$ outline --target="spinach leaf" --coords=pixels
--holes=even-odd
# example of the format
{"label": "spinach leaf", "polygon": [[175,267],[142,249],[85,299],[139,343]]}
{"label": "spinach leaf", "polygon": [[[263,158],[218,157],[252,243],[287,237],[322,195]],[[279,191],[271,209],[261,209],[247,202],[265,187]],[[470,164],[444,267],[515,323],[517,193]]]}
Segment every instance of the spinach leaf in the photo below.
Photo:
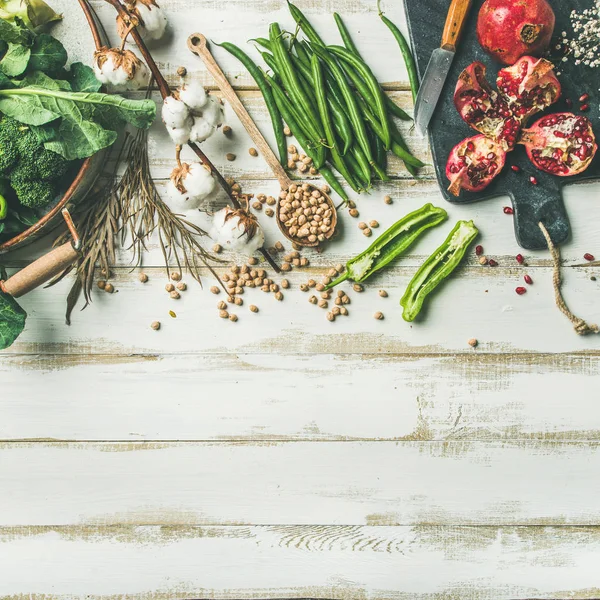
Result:
{"label": "spinach leaf", "polygon": [[34,86],[41,87],[45,89],[56,90],[64,90],[71,91],[72,88],[70,83],[66,80],[55,79],[40,71],[34,71],[28,74],[21,80],[16,80],[12,83],[15,83],[17,87],[27,87]]}
{"label": "spinach leaf", "polygon": [[98,92],[102,86],[101,82],[97,79],[92,68],[80,62],[76,62],[71,65],[71,84],[73,91],[80,92]]}
{"label": "spinach leaf", "polygon": [[43,33],[35,37],[31,50],[31,55],[29,61],[29,70],[40,71],[51,75],[56,74],[66,64],[67,58],[67,53],[62,43],[50,35]]}
{"label": "spinach leaf", "polygon": [[35,96],[10,96],[6,97],[0,97],[0,112],[25,124],[32,125],[43,125],[57,119],[60,115],[52,112],[44,107],[39,97]]}
{"label": "spinach leaf", "polygon": [[22,45],[9,42],[7,51],[0,62],[0,69],[4,75],[11,77],[20,76],[27,68],[31,54],[31,49]]}
{"label": "spinach leaf", "polygon": [[14,23],[5,20],[0,18],[0,40],[10,43],[24,45],[30,45],[32,41],[33,35],[26,27],[22,26],[22,21],[16,18]]}
{"label": "spinach leaf", "polygon": [[0,292],[0,350],[8,348],[24,330],[27,314],[11,295]]}
{"label": "spinach leaf", "polygon": [[44,143],[45,148],[63,156],[66,160],[72,160],[89,157],[101,150],[110,146],[116,141],[118,134],[114,131],[105,129],[97,123],[91,120],[84,119],[78,108],[74,106],[68,118],[64,118],[55,132],[55,137],[51,140]]}

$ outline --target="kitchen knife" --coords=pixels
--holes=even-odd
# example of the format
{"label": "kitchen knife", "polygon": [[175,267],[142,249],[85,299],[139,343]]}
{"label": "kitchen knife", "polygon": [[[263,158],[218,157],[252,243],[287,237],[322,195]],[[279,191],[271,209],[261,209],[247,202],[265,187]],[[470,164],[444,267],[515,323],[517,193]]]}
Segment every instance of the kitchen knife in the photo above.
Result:
{"label": "kitchen knife", "polygon": [[421,136],[425,136],[430,121],[440,96],[454,57],[467,15],[473,0],[452,0],[448,13],[443,31],[441,47],[434,50],[431,57],[421,83],[415,104],[415,112],[414,119],[417,131]]}

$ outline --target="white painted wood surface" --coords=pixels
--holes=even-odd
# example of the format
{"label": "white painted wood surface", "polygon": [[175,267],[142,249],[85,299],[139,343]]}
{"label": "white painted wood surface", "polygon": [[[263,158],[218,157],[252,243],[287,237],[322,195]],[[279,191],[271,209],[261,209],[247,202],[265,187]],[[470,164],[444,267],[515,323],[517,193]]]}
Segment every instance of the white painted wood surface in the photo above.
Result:
{"label": "white painted wood surface", "polygon": [[[466,207],[448,206],[449,224],[429,234],[392,268],[374,279],[363,294],[351,292],[350,317],[329,324],[323,310],[310,305],[298,285],[366,247],[355,221],[341,213],[342,235],[322,253],[306,252],[311,267],[293,272],[282,304],[258,290],[247,290],[235,324],[218,319],[209,276],[202,289],[187,278],[189,288],[176,303],[165,295],[161,253],[152,241],[142,267],[151,280],[142,286],[126,252],[120,253],[114,271],[115,294],[94,293],[94,303],[64,326],[65,298],[70,282],[33,293],[21,301],[29,314],[26,331],[12,348],[0,354],[0,598],[337,598],[457,599],[600,598],[599,411],[600,337],[579,338],[553,305],[549,253],[527,253],[527,267],[518,267],[511,219],[502,213],[506,198]],[[173,83],[177,66],[186,65],[191,78],[211,87],[214,83],[185,48],[187,34],[200,30],[213,40],[243,40],[264,34],[272,19],[292,27],[283,0],[231,0],[227,3],[161,0],[176,34],[153,52]],[[499,260],[499,268],[482,268],[473,256],[432,300],[425,318],[410,326],[402,321],[397,300],[418,264],[440,243],[453,220],[469,216],[479,225],[486,254]],[[368,0],[298,1],[328,40],[338,40],[329,14],[340,12],[386,89],[409,113],[412,109],[405,70],[393,39],[377,18],[375,3]],[[590,280],[600,269],[580,267],[585,251],[599,255],[600,184],[570,186],[565,192],[574,238],[564,246],[566,296],[575,313],[600,322],[600,283]],[[377,219],[383,228],[426,202],[443,202],[429,167],[416,182],[391,159],[392,181],[358,202],[362,220]],[[225,110],[234,137],[214,136],[204,148],[218,167],[253,193],[278,191],[262,159],[248,156],[249,141],[229,109]],[[272,140],[266,109],[248,76],[230,56],[217,48],[216,56],[264,133]],[[66,0],[59,0],[68,18],[62,26],[72,56],[86,60],[89,48],[82,17]],[[173,164],[172,150],[159,123],[150,135],[153,173],[161,187]],[[18,269],[49,248],[48,239],[2,258],[9,269]],[[410,148],[427,161],[427,147],[403,126]],[[384,5],[388,17],[404,26],[402,2]],[[280,239],[274,221],[260,215],[270,245]],[[113,12],[102,0],[93,3],[110,31]],[[523,298],[513,292],[527,272],[535,282]],[[158,333],[148,329],[154,319],[164,324]],[[239,155],[233,164],[224,160],[226,151]],[[379,309],[387,316],[381,323],[371,317]],[[473,336],[481,342],[475,351],[466,342]],[[381,200],[387,192],[395,199],[390,207]],[[261,307],[258,315],[248,312],[250,302]]]}

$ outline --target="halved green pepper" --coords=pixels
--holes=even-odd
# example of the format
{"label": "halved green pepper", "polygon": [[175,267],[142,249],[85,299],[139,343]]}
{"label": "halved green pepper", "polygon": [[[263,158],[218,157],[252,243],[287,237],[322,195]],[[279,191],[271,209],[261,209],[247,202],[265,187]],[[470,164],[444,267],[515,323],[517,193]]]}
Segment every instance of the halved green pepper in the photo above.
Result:
{"label": "halved green pepper", "polygon": [[409,284],[400,302],[403,309],[403,319],[411,323],[419,313],[427,296],[447,277],[452,273],[462,260],[468,248],[477,236],[479,232],[472,221],[459,221],[444,242],[421,266]]}
{"label": "halved green pepper", "polygon": [[358,282],[363,282],[374,273],[383,268],[401,254],[419,238],[426,230],[443,222],[447,217],[446,211],[429,203],[399,220],[381,235],[364,251],[354,258],[347,262],[345,272],[324,289],[329,289],[348,279]]}

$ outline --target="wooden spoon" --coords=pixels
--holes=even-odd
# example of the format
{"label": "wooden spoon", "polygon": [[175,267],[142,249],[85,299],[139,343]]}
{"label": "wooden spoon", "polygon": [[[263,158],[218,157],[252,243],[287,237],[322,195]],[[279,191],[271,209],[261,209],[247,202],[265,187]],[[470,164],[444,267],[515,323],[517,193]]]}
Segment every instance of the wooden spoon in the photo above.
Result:
{"label": "wooden spoon", "polygon": [[[188,39],[188,46],[191,51],[202,59],[208,70],[214,78],[223,95],[228,101],[280,184],[283,190],[289,190],[292,185],[302,185],[302,183],[292,181],[282,166],[239,99],[236,93],[212,55],[208,47],[207,41],[204,35],[200,33],[194,33]],[[290,235],[288,230],[280,218],[279,204],[282,200],[278,198],[278,204],[276,213],[277,223],[282,233],[288,240],[305,247],[314,247],[319,245],[320,241],[309,242],[307,238],[297,238]],[[337,215],[335,206],[329,195],[311,183],[307,182],[311,189],[315,189],[323,196],[332,212],[331,219],[331,228],[325,235],[325,239],[329,239],[334,235],[337,224]]]}

